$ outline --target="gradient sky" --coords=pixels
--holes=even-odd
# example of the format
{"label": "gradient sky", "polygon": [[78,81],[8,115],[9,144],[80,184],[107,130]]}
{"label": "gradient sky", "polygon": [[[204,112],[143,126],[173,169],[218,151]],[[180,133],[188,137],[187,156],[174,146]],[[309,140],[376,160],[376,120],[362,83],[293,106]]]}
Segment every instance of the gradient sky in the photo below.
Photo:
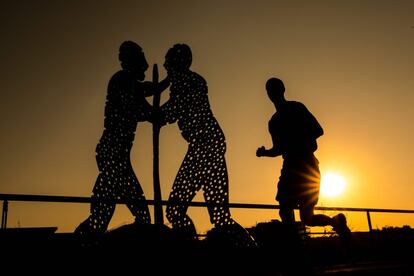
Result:
{"label": "gradient sky", "polygon": [[[318,157],[322,172],[334,171],[343,175],[348,182],[343,195],[334,199],[320,197],[319,205],[328,206],[414,209],[414,146],[414,92],[414,1],[351,1],[279,1],[273,0],[227,1],[20,1],[2,1],[0,13],[1,46],[0,57],[1,98],[0,105],[0,193],[11,193],[90,196],[98,171],[95,162],[95,148],[103,129],[103,115],[107,84],[112,74],[121,69],[117,57],[119,44],[126,40],[133,40],[142,46],[150,64],[159,63],[161,77],[166,76],[162,66],[166,52],[174,43],[188,43],[193,51],[193,69],[207,79],[211,106],[226,135],[228,150],[226,156],[230,179],[230,200],[234,202],[273,203],[282,160],[278,158],[258,159],[254,153],[259,145],[272,146],[266,126],[275,109],[266,96],[264,86],[267,79],[275,75],[285,81],[287,99],[303,102],[318,119],[326,132],[319,141]],[[89,205],[73,204],[17,203],[11,202],[8,226],[36,226],[57,225],[60,231],[72,231],[88,214]],[[173,180],[186,151],[186,145],[175,124],[161,129],[160,167],[163,198],[167,199]],[[152,199],[152,133],[150,123],[139,123],[132,155],[133,166],[148,199]],[[232,210],[233,217],[246,227],[258,222],[278,218],[277,211]],[[373,226],[407,224],[414,226],[414,215],[373,215]],[[190,213],[194,218],[200,232],[209,228],[207,212],[203,209],[191,208]],[[115,227],[132,219],[125,207],[119,207],[109,227]],[[365,213],[351,218],[350,225],[353,230],[366,230]],[[162,100],[168,100],[168,92]],[[202,200],[201,193],[195,199]],[[152,76],[149,69],[147,79]]]}

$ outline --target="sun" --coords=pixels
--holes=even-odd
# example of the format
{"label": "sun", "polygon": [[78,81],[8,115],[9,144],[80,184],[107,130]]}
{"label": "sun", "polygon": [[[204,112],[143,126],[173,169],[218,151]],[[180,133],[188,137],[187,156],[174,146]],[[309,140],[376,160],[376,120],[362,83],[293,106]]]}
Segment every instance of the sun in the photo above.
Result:
{"label": "sun", "polygon": [[330,197],[335,197],[340,195],[343,191],[345,187],[346,183],[345,179],[340,175],[336,173],[332,172],[328,172],[328,173],[323,174],[321,178],[321,182],[320,193],[325,196]]}

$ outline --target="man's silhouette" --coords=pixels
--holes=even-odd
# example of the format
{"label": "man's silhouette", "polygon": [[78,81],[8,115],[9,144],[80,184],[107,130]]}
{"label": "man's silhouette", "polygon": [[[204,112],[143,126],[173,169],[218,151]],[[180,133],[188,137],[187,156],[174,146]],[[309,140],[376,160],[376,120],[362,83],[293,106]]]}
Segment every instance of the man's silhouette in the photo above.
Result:
{"label": "man's silhouette", "polygon": [[[96,148],[96,157],[99,173],[94,187],[90,209],[90,216],[74,230],[79,234],[93,233],[102,233],[106,231],[116,206],[116,200],[125,200],[130,211],[135,217],[135,224],[150,224],[150,215],[143,191],[131,165],[130,154],[133,143],[138,122],[151,120],[151,107],[144,97],[151,95],[155,88],[148,82],[143,82],[148,65],[141,47],[132,41],[126,41],[121,44],[119,51],[119,58],[122,69],[113,75],[108,84],[105,111],[104,129],[103,134]],[[162,81],[164,86],[166,81]]]}
{"label": "man's silhouette", "polygon": [[[188,150],[175,179],[169,198],[169,203],[166,210],[168,220],[172,223],[173,228],[192,237],[196,234],[195,227],[191,219],[187,214],[188,205],[199,190],[203,189],[204,198],[207,203],[211,223],[218,228],[223,227],[234,230],[239,233],[248,233],[231,218],[230,210],[228,206],[229,196],[228,176],[225,158],[226,147],[225,136],[210,107],[207,84],[203,77],[189,69],[192,62],[192,55],[190,47],[185,44],[176,44],[167,52],[164,65],[171,83],[170,90],[170,99],[160,108],[165,117],[165,121],[169,123],[177,122],[183,138],[188,142]],[[247,243],[252,242],[250,237],[245,237]],[[217,207],[212,204],[222,204]]]}
{"label": "man's silhouette", "polygon": [[292,224],[295,222],[294,213],[294,208],[299,208],[301,221],[306,225],[311,226],[325,226],[329,225],[333,226],[335,231],[346,241],[350,240],[351,235],[346,223],[346,217],[342,214],[338,214],[332,218],[322,214],[314,215],[314,208],[318,202],[320,183],[320,176],[319,163],[314,154],[317,149],[317,138],[323,135],[323,130],[317,120],[306,107],[302,103],[294,101],[287,101],[284,95],[285,87],[282,81],[276,78],[270,78],[266,84],[266,88],[268,96],[273,103],[276,109],[276,113],[272,116],[268,126],[271,136],[273,144],[273,148],[267,149],[263,146],[257,149],[256,155],[259,157],[266,156],[270,157],[283,156],[283,165],[278,184],[278,190],[276,198],[279,202],[280,206],[280,216],[283,222],[287,224]]}

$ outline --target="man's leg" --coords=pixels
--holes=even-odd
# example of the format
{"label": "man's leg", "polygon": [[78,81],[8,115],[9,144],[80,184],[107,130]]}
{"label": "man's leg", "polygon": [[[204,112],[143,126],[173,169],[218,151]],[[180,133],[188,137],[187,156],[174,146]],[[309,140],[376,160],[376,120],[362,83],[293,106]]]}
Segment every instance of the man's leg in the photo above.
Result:
{"label": "man's leg", "polygon": [[345,215],[341,213],[339,213],[339,214],[333,217],[332,218],[332,225],[335,232],[340,236],[342,241],[345,245],[349,245],[351,243],[352,237],[351,231],[347,225],[347,221]]}
{"label": "man's leg", "polygon": [[197,170],[196,157],[197,159],[197,153],[189,149],[179,170],[175,179],[172,190],[169,197],[166,213],[167,218],[172,224],[173,228],[186,232],[190,235],[196,236],[196,232],[194,224],[189,216],[187,215],[188,203],[192,201],[197,192],[201,187],[196,178]]}
{"label": "man's leg", "polygon": [[90,212],[90,216],[76,228],[75,233],[82,234],[101,234],[106,231],[110,221],[115,209],[116,204],[113,201],[113,197],[107,193],[112,189],[105,188],[108,184],[107,179],[100,173],[96,181],[95,186],[93,190],[93,194],[91,198]]}
{"label": "man's leg", "polygon": [[124,185],[124,191],[120,194],[123,194],[127,201],[126,204],[131,212],[135,217],[135,223],[142,224],[150,224],[151,222],[150,214],[147,202],[144,194],[140,184],[136,176],[131,167],[125,180]]}
{"label": "man's leg", "polygon": [[288,202],[282,200],[280,201],[279,202],[279,207],[280,205],[279,214],[281,219],[283,223],[288,224],[293,224],[295,223],[294,206]]}
{"label": "man's leg", "polygon": [[301,220],[305,225],[310,226],[323,226],[332,225],[332,219],[328,216],[321,214],[315,215],[314,212],[314,206],[312,205],[313,206],[300,207],[300,216]]}
{"label": "man's leg", "polygon": [[[203,173],[204,177],[202,178],[203,188],[203,195],[206,202],[210,217],[211,223],[215,226],[215,230],[226,238],[223,242],[230,242],[231,246],[244,248],[249,247],[257,247],[257,244],[247,230],[231,218],[230,210],[228,205],[229,199],[228,174],[224,154],[212,154],[208,156],[215,156],[215,158],[209,159],[205,164],[204,168],[207,173]],[[215,204],[221,204],[218,206]]]}
{"label": "man's leg", "polygon": [[[225,225],[233,224],[234,222],[231,218],[230,211],[228,205],[229,197],[228,176],[226,164],[225,160],[224,155],[217,155],[211,160],[206,160],[209,162],[204,162],[205,167],[205,171],[209,173],[203,173],[204,176],[202,180],[203,186],[203,194],[206,202],[210,217],[210,220],[213,225],[217,227]],[[215,203],[219,203],[219,206],[213,204]]]}
{"label": "man's leg", "polygon": [[309,207],[305,207],[300,209],[301,220],[305,225],[312,226],[328,226],[328,225],[332,226],[334,231],[339,235],[345,244],[349,244],[351,240],[351,232],[347,225],[346,216],[341,213],[331,218],[331,217],[322,214],[314,215],[314,205]]}

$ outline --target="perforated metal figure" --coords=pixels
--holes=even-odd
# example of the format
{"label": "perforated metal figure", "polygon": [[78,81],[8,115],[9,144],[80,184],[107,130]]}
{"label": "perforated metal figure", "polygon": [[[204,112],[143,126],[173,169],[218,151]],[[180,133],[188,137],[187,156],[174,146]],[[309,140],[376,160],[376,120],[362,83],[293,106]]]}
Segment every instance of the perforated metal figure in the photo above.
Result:
{"label": "perforated metal figure", "polygon": [[150,94],[150,85],[143,81],[145,77],[145,72],[148,68],[148,64],[140,46],[132,41],[126,41],[121,44],[119,51],[119,59],[121,63],[122,69],[113,75],[108,85],[105,109],[105,117],[103,134],[96,148],[96,157],[99,173],[94,187],[90,209],[90,216],[82,223],[78,227],[74,232],[81,233],[102,233],[106,231],[116,206],[116,200],[125,200],[128,208],[135,217],[135,223],[150,224],[150,215],[143,191],[131,165],[130,154],[133,143],[138,122],[150,120],[151,116],[151,107],[145,99],[145,96]]}
{"label": "perforated metal figure", "polygon": [[[161,108],[167,122],[172,123],[177,122],[183,138],[188,142],[188,149],[174,182],[169,198],[169,203],[166,210],[168,220],[172,223],[173,228],[181,230],[191,235],[196,233],[195,227],[191,218],[187,215],[188,203],[192,201],[197,192],[202,188],[204,198],[207,204],[211,223],[216,227],[220,227],[232,225],[236,228],[243,229],[232,219],[228,206],[229,196],[228,173],[225,158],[226,147],[225,136],[210,107],[207,84],[203,77],[189,69],[192,62],[192,55],[190,47],[185,44],[176,44],[167,52],[164,65],[171,83],[170,90],[170,99]],[[224,205],[214,206],[215,203]]]}

